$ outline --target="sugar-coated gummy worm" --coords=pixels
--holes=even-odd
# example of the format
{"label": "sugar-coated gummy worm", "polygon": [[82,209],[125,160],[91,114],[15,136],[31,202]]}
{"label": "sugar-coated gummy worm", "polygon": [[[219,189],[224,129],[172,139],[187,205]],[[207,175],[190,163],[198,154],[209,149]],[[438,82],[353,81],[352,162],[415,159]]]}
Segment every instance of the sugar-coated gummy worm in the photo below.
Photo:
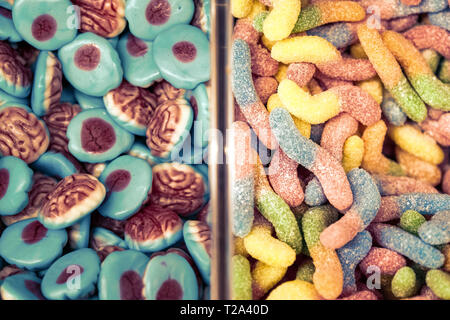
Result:
{"label": "sugar-coated gummy worm", "polygon": [[447,59],[442,62],[438,72],[438,76],[440,80],[447,84],[450,83],[450,60]]}
{"label": "sugar-coated gummy worm", "polygon": [[251,69],[251,59],[249,47],[245,41],[237,39],[233,43],[232,51],[233,55],[232,60],[232,86],[234,95],[239,106],[247,121],[257,134],[259,139],[269,148],[272,149],[276,147],[277,143],[272,134],[269,123],[269,114],[257,94],[253,83]]}
{"label": "sugar-coated gummy worm", "polygon": [[232,178],[233,228],[234,235],[241,237],[247,235],[251,228],[253,222],[254,206],[254,162],[252,159],[253,154],[251,147],[251,131],[247,124],[243,122],[237,121],[232,124],[233,136],[233,143],[230,152],[234,167],[232,171],[233,179]]}
{"label": "sugar-coated gummy worm", "polygon": [[375,77],[365,80],[357,82],[356,85],[371,95],[378,104],[381,104],[383,101],[383,85],[381,81],[378,76],[375,76]]}
{"label": "sugar-coated gummy worm", "polygon": [[275,229],[278,239],[286,243],[294,249],[297,254],[301,253],[302,245],[302,237],[294,215],[286,202],[277,194],[273,190],[270,185],[259,157],[257,157],[255,176],[255,200],[256,206],[263,216],[272,223]]}
{"label": "sugar-coated gummy worm", "polygon": [[396,298],[403,298],[410,297],[414,295],[418,289],[418,280],[414,271],[411,267],[406,266],[398,270],[394,276],[392,280],[391,285],[392,292]]}
{"label": "sugar-coated gummy worm", "polygon": [[387,127],[383,120],[381,120],[376,123],[366,128],[363,133],[362,138],[364,142],[364,154],[361,167],[372,173],[388,174],[390,175],[401,176],[405,174],[399,164],[389,159],[382,154],[383,143],[387,131]]}
{"label": "sugar-coated gummy worm", "polygon": [[403,213],[400,218],[399,227],[408,232],[417,236],[418,234],[418,230],[421,225],[426,222],[426,221],[425,217],[418,212],[414,210],[408,210],[404,212]]}
{"label": "sugar-coated gummy worm", "polygon": [[239,255],[234,255],[232,258],[232,300],[252,300],[252,283],[250,265],[249,261],[243,256]]}
{"label": "sugar-coated gummy worm", "polygon": [[313,277],[315,270],[314,264],[312,260],[310,259],[304,259],[306,260],[302,261],[297,270],[296,277],[296,279],[306,281],[312,283],[313,281]]}
{"label": "sugar-coated gummy worm", "polygon": [[419,5],[408,5],[404,3],[400,0],[362,0],[358,3],[367,10],[372,9],[370,13],[375,13],[382,19],[389,19],[406,16],[413,14],[432,12],[437,12],[442,10],[447,7],[447,0],[422,0]]}
{"label": "sugar-coated gummy worm", "polygon": [[353,135],[346,140],[344,144],[343,149],[342,165],[346,173],[353,169],[361,166],[362,161],[364,153],[364,142],[358,135]]}
{"label": "sugar-coated gummy worm", "polygon": [[435,50],[447,59],[450,59],[450,34],[444,29],[437,26],[431,25],[419,25],[410,29],[403,34],[407,39],[411,40],[414,44],[419,50],[426,49],[430,48]]}
{"label": "sugar-coated gummy worm", "polygon": [[398,177],[389,175],[379,174],[373,174],[372,177],[376,183],[380,193],[383,196],[391,196],[400,195],[408,193],[438,193],[438,191],[427,183],[420,181],[410,177]]}
{"label": "sugar-coated gummy worm", "polygon": [[403,17],[392,19],[388,21],[388,29],[398,32],[401,32],[406,30],[412,27],[417,23],[419,17],[416,13],[416,15],[411,15]]}
{"label": "sugar-coated gummy worm", "polygon": [[244,18],[251,12],[253,4],[253,0],[231,0],[231,13],[234,17],[239,18]]}
{"label": "sugar-coated gummy worm", "polygon": [[315,271],[313,277],[313,282],[316,289],[320,295],[327,299],[336,299],[342,293],[343,285],[343,272],[341,264],[335,250],[327,248],[320,243],[320,234],[326,227],[337,219],[337,214],[336,210],[329,206],[312,207],[306,211],[302,218],[301,224],[306,243],[315,267]]}
{"label": "sugar-coated gummy worm", "polygon": [[427,244],[417,237],[395,226],[379,223],[371,224],[370,230],[376,241],[378,243],[384,247],[395,251],[417,263],[422,266],[429,268],[440,268],[444,262],[444,256],[439,250]]}
{"label": "sugar-coated gummy worm", "polygon": [[431,163],[423,160],[414,155],[407,152],[396,146],[395,151],[396,159],[404,171],[406,175],[413,178],[423,182],[427,183],[432,186],[435,186],[439,184],[442,176],[441,171],[438,166]]}
{"label": "sugar-coated gummy worm", "polygon": [[285,108],[295,116],[309,123],[314,124],[322,123],[332,118],[342,112],[347,112],[354,118],[365,125],[370,125],[378,121],[381,116],[381,108],[371,96],[358,87],[349,85],[334,87],[328,90],[312,96],[301,88],[294,82],[288,79],[281,81],[278,87],[278,94]]}
{"label": "sugar-coated gummy worm", "polygon": [[263,296],[270,290],[279,282],[280,282],[286,273],[288,267],[281,267],[271,266],[259,261],[257,261],[252,270],[252,277],[253,283],[252,287],[253,291],[253,299],[259,299]]}
{"label": "sugar-coated gummy worm", "polygon": [[270,122],[272,129],[280,144],[281,149],[292,159],[314,173],[319,180],[326,196],[330,203],[339,210],[344,210],[352,204],[353,198],[349,183],[340,162],[333,158],[330,153],[316,144],[312,141],[304,137],[298,132],[288,111],[281,108],[275,108],[270,115]]}
{"label": "sugar-coated gummy worm", "polygon": [[398,270],[406,265],[406,259],[400,254],[396,252],[389,249],[376,247],[372,247],[369,252],[359,265],[359,267],[363,274],[367,276],[373,273],[375,267],[380,270],[381,274],[391,275],[393,276]]}
{"label": "sugar-coated gummy worm", "polygon": [[352,191],[354,199],[353,203],[349,210],[336,222],[327,227],[320,235],[320,240],[323,245],[329,248],[335,249],[343,246],[354,238],[357,234],[365,229],[372,221],[375,217],[380,207],[381,199],[377,186],[371,177],[369,173],[362,169],[354,169],[347,174]]}
{"label": "sugar-coated gummy worm", "polygon": [[263,23],[263,30],[264,34],[268,39],[272,41],[276,41],[281,40],[289,36],[297,21],[297,18],[300,13],[301,9],[301,0],[273,0],[273,8],[270,12],[266,18]]}
{"label": "sugar-coated gummy worm", "polygon": [[418,234],[422,240],[429,244],[434,245],[445,244],[450,242],[450,210],[446,211],[442,211],[437,213],[428,221],[423,223],[418,229]]}
{"label": "sugar-coated gummy worm", "polygon": [[244,246],[250,256],[268,265],[279,267],[288,267],[294,263],[296,258],[296,252],[287,244],[271,236],[271,229],[263,226],[254,226],[250,232],[244,239]]}
{"label": "sugar-coated gummy worm", "polygon": [[299,280],[293,280],[282,283],[273,290],[271,292],[267,298],[267,300],[322,300],[322,298],[317,291],[313,284],[305,281]]}
{"label": "sugar-coated gummy worm", "polygon": [[318,65],[318,69],[324,74],[330,77],[350,81],[360,81],[369,79],[376,76],[376,72],[372,65],[370,61],[366,59],[358,59],[345,57],[341,60],[336,62],[332,62]]}
{"label": "sugar-coated gummy worm", "polygon": [[362,231],[356,235],[354,239],[349,242],[344,246],[337,250],[337,254],[341,263],[343,271],[344,278],[343,289],[343,294],[355,293],[357,289],[355,277],[355,269],[361,260],[367,255],[370,250],[372,246],[372,237],[368,231]]}
{"label": "sugar-coated gummy worm", "polygon": [[445,194],[425,193],[410,193],[398,196],[386,196],[381,198],[381,206],[374,220],[376,222],[382,222],[394,220],[400,218],[401,214],[407,210],[414,210],[426,215],[432,215],[440,211],[450,210],[450,196]]}
{"label": "sugar-coated gummy worm", "polygon": [[332,44],[338,49],[347,47],[357,41],[356,27],[356,23],[342,22],[338,22],[336,23],[328,24],[311,29],[306,32],[308,36],[318,36],[324,38]]}
{"label": "sugar-coated gummy worm", "polygon": [[[286,74],[286,78],[295,82],[299,87],[303,87],[307,85],[314,75],[316,69],[315,65],[310,63],[303,62],[301,63],[292,63],[288,66]],[[281,82],[282,78],[280,81]]]}
{"label": "sugar-coated gummy worm", "polygon": [[366,24],[362,24],[357,28],[358,37],[369,59],[386,88],[392,95],[410,119],[419,122],[425,119],[427,110],[425,105],[412,88],[403,74],[400,66],[393,55],[384,44],[381,36],[376,29],[370,29]]}
{"label": "sugar-coated gummy worm", "polygon": [[353,85],[353,81],[342,80],[335,78],[330,77],[326,75],[319,70],[317,70],[314,75],[314,79],[318,81],[321,86],[322,87],[326,90],[336,87],[341,86],[349,86]]}
{"label": "sugar-coated gummy worm", "polygon": [[365,11],[358,2],[350,1],[322,1],[315,4],[309,5],[302,9],[293,29],[291,33],[296,33],[306,31],[325,24],[336,22],[346,21],[350,22],[355,21],[362,21],[365,17]]}
{"label": "sugar-coated gummy worm", "polygon": [[430,116],[424,121],[419,124],[421,128],[427,135],[432,137],[436,142],[442,146],[446,147],[450,146],[450,112],[442,115],[436,120],[430,119]]}
{"label": "sugar-coated gummy worm", "polygon": [[433,13],[429,13],[428,16],[429,22],[434,25],[438,26],[447,30],[448,31],[450,31],[450,10],[448,7],[447,9],[440,12]]}
{"label": "sugar-coated gummy worm", "polygon": [[429,270],[426,275],[426,283],[437,296],[442,299],[450,300],[450,274],[441,270]]}
{"label": "sugar-coated gummy worm", "polygon": [[383,34],[383,41],[388,48],[395,57],[402,67],[407,76],[410,83],[426,104],[434,108],[446,111],[450,111],[450,87],[442,83],[434,74],[418,49],[414,46],[412,42],[408,40],[402,35],[393,31],[385,31]]}
{"label": "sugar-coated gummy worm", "polygon": [[291,207],[297,207],[304,201],[304,194],[297,172],[298,163],[291,159],[280,149],[278,149],[271,159],[269,170],[269,180],[272,187],[277,194]]}
{"label": "sugar-coated gummy worm", "polygon": [[408,124],[401,126],[391,126],[388,133],[391,138],[399,147],[423,160],[436,165],[440,164],[444,158],[444,154],[442,150],[433,139],[424,134],[419,129]]}
{"label": "sugar-coated gummy worm", "polygon": [[406,122],[407,118],[406,114],[402,110],[397,102],[387,90],[385,90],[383,96],[383,100],[381,104],[382,112],[384,116],[390,124],[397,126],[401,126]]}
{"label": "sugar-coated gummy worm", "polygon": [[378,298],[376,294],[371,291],[367,290],[363,290],[355,293],[346,297],[338,299],[339,300],[378,300]]}

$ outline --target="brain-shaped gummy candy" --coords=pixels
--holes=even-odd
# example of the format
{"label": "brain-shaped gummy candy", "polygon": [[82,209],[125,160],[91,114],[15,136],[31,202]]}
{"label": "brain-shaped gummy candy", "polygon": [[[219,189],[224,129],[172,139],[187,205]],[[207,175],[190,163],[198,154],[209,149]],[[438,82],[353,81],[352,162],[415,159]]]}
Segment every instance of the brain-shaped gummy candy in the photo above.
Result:
{"label": "brain-shaped gummy candy", "polygon": [[194,260],[199,269],[204,281],[209,284],[210,280],[211,256],[211,230],[209,226],[204,222],[196,220],[190,220],[185,223],[183,230],[183,237],[190,254]]}
{"label": "brain-shaped gummy candy", "polygon": [[142,88],[132,85],[126,81],[123,81],[119,87],[110,91],[104,98],[106,108],[112,118],[128,131],[138,135],[145,136],[148,123],[156,107],[156,96],[152,93]]}
{"label": "brain-shaped gummy candy", "polygon": [[148,125],[146,134],[147,138],[147,145],[151,150],[152,155],[159,157],[165,158],[170,156],[171,152],[175,153],[180,149],[190,130],[193,122],[193,111],[184,98],[176,100],[169,100],[157,107]]}
{"label": "brain-shaped gummy candy", "polygon": [[168,82],[164,80],[162,80],[153,86],[152,88],[153,93],[157,96],[157,104],[159,105],[167,101],[168,100],[176,100],[184,96],[186,90],[182,89],[178,89],[174,87]]}
{"label": "brain-shaped gummy candy", "polygon": [[23,66],[17,58],[17,54],[6,42],[0,41],[0,89],[1,89],[10,94],[19,97],[25,97],[29,94],[31,87],[31,83],[32,75],[31,70]]}
{"label": "brain-shaped gummy candy", "polygon": [[0,108],[0,155],[5,156],[11,155],[22,159],[28,164],[38,159],[41,154],[45,152],[49,144],[49,136],[44,122],[40,120],[30,111],[28,107],[20,105],[10,105],[6,104]]}
{"label": "brain-shaped gummy candy", "polygon": [[181,216],[187,216],[195,212],[204,204],[205,186],[205,182],[201,174],[197,172],[189,165],[177,163],[165,163],[153,166],[153,180],[151,196],[150,195],[151,202],[160,206],[174,211]]}
{"label": "brain-shaped gummy candy", "polygon": [[74,0],[71,2],[80,8],[80,30],[83,32],[92,32],[104,37],[114,37],[122,32],[126,26],[125,15],[125,0]]}
{"label": "brain-shaped gummy candy", "polygon": [[100,205],[104,198],[106,193],[105,188],[95,177],[87,174],[74,174],[65,178],[58,183],[55,188],[48,196],[39,213],[38,219],[48,228],[55,229],[65,228],[72,225],[86,215],[93,211]]}
{"label": "brain-shaped gummy candy", "polygon": [[125,228],[125,240],[130,248],[145,252],[152,252],[164,249],[180,240],[182,236],[182,231],[183,223],[179,216],[173,211],[169,209],[162,208],[156,205],[151,205],[141,209],[138,213],[131,217],[127,222]]}

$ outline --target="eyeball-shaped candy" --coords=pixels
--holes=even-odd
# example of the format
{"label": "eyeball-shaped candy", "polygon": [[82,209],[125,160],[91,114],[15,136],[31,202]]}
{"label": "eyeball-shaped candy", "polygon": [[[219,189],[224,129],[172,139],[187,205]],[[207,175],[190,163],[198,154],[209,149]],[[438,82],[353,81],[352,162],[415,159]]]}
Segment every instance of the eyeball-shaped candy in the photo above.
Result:
{"label": "eyeball-shaped candy", "polygon": [[173,211],[182,216],[188,216],[197,212],[208,199],[204,198],[207,196],[207,183],[203,175],[195,170],[192,166],[186,164],[174,163],[164,163],[153,166],[153,176],[152,191],[150,197],[151,203],[158,205],[162,207]]}
{"label": "eyeball-shaped candy", "polygon": [[88,95],[97,96],[103,96],[109,91],[119,86],[122,80],[123,72],[119,55],[109,42],[105,39],[92,33],[85,33],[80,35],[75,39],[60,49],[59,48],[58,55],[63,67],[64,77],[77,89]]}
{"label": "eyeball-shaped candy", "polygon": [[125,240],[129,248],[138,250],[144,252],[153,252],[164,249],[174,244],[182,238],[183,223],[179,216],[173,211],[162,208],[156,205],[151,205],[143,208],[135,215],[128,220],[125,226]]}
{"label": "eyeball-shaped candy", "polygon": [[31,163],[38,159],[40,155],[46,151],[49,145],[49,135],[46,127],[43,121],[38,119],[27,106],[18,104],[4,104],[0,109],[0,155],[5,156],[11,155],[19,158],[23,160],[27,163]]}
{"label": "eyeball-shaped candy", "polygon": [[34,75],[33,88],[31,98],[31,106],[34,113],[38,116],[44,115],[52,105],[59,103],[62,90],[62,75],[61,64],[54,54],[48,51],[41,51],[37,60]]}
{"label": "eyeball-shaped candy", "polygon": [[143,300],[143,282],[142,278],[149,259],[146,255],[140,252],[132,250],[112,252],[102,263],[98,284],[99,296],[99,300]]}
{"label": "eyeball-shaped candy", "polygon": [[75,174],[65,178],[58,183],[53,191],[48,196],[39,212],[38,218],[44,226],[50,229],[61,229],[72,225],[97,208],[103,201],[106,193],[105,188],[95,177],[87,174]]}
{"label": "eyeball-shaped candy", "polygon": [[191,21],[194,14],[194,4],[192,0],[128,0],[126,6],[125,15],[129,23],[130,32],[137,37],[147,40],[153,40],[158,34],[176,24],[187,24]]}
{"label": "eyeball-shaped candy", "polygon": [[176,253],[171,252],[164,254],[164,253],[152,257],[147,265],[143,278],[144,284],[144,295],[147,300],[198,300],[198,286],[195,273],[187,260]]}
{"label": "eyeball-shaped candy", "polygon": [[74,39],[77,33],[78,16],[74,10],[72,12],[67,9],[72,8],[72,3],[68,0],[16,0],[12,11],[14,24],[17,30],[26,41],[40,50],[56,50]]}
{"label": "eyeball-shaped candy", "polygon": [[161,79],[161,74],[153,59],[153,43],[150,41],[139,39],[129,32],[120,37],[117,49],[121,59],[124,71],[124,76],[127,81],[136,86],[143,87],[148,87],[152,85],[154,81]]}
{"label": "eyeball-shaped candy", "polygon": [[47,268],[58,257],[62,254],[62,250],[67,242],[67,232],[64,230],[49,230],[42,225],[36,218],[21,221],[8,226],[3,232],[0,238],[0,255],[10,264],[14,264],[20,268],[25,268],[29,270],[42,270]]}
{"label": "eyeball-shaped candy", "polygon": [[209,226],[205,223],[197,220],[189,220],[184,224],[183,231],[183,237],[189,252],[192,257],[202,276],[203,281],[207,284],[211,283],[210,282],[211,258],[211,230]]}
{"label": "eyeball-shaped candy", "polygon": [[75,159],[75,163],[71,162],[64,154],[51,151],[48,151],[40,156],[39,159],[32,163],[31,166],[33,169],[55,178],[62,179],[73,174],[82,172],[81,166]]}
{"label": "eyeball-shaped candy", "polygon": [[154,41],[154,60],[160,71],[163,78],[171,83],[175,88],[194,89],[199,83],[208,81],[210,78],[210,59],[209,42],[205,34],[199,29],[190,25],[176,25],[159,34]]}
{"label": "eyeball-shaped candy", "polygon": [[13,215],[18,213],[26,207],[29,201],[28,192],[32,184],[33,171],[29,168],[25,162],[18,158],[10,156],[0,158],[0,215]]}
{"label": "eyeball-shaped candy", "polygon": [[143,88],[135,86],[125,81],[118,87],[108,92],[104,97],[104,103],[109,114],[120,126],[132,133],[137,135],[144,136],[146,135],[147,126],[156,108],[156,97],[154,94]]}
{"label": "eyeball-shaped candy", "polygon": [[7,42],[0,41],[0,89],[13,96],[21,98],[27,97],[29,95],[31,88],[32,73],[30,69],[22,64],[18,57],[17,52],[11,48]]}
{"label": "eyeball-shaped candy", "polygon": [[114,160],[106,166],[99,179],[105,185],[107,194],[105,200],[98,210],[103,216],[109,217],[118,220],[122,220],[126,219],[138,211],[142,204],[148,197],[152,182],[152,171],[150,165],[144,160],[127,155],[124,155]]}
{"label": "eyeball-shaped candy", "polygon": [[47,299],[56,300],[60,300],[69,299],[73,300],[87,297],[89,294],[95,290],[99,272],[100,272],[100,261],[95,251],[89,248],[83,248],[69,253],[61,257],[52,264],[46,272],[41,284],[41,289],[43,294]]}
{"label": "eyeball-shaped candy", "polygon": [[0,40],[8,40],[11,42],[18,42],[23,40],[22,36],[19,34],[15,28],[12,18],[12,12],[9,10],[2,7],[0,7]]}
{"label": "eyeball-shaped candy", "polygon": [[192,126],[193,120],[193,111],[185,99],[180,99],[176,100],[170,100],[163,103],[156,108],[148,124],[146,133],[147,139],[146,141],[147,145],[151,150],[152,155],[162,158],[170,158],[171,154],[176,154],[181,148]]}
{"label": "eyeball-shaped candy", "polygon": [[67,136],[69,140],[68,150],[79,160],[84,162],[95,163],[111,160],[123,153],[129,150],[134,141],[134,136],[126,130],[122,128],[114,122],[108,114],[105,109],[96,108],[83,111],[74,117],[67,128]]}
{"label": "eyeball-shaped candy", "polygon": [[0,291],[2,300],[45,300],[45,298],[41,292],[41,280],[34,274],[30,272],[20,273],[12,275],[6,278],[1,287]]}
{"label": "eyeball-shaped candy", "polygon": [[103,0],[99,1],[81,0],[72,0],[72,3],[77,6],[80,14],[80,32],[92,32],[100,36],[110,38],[115,37],[123,31],[126,25],[125,14],[125,0]]}

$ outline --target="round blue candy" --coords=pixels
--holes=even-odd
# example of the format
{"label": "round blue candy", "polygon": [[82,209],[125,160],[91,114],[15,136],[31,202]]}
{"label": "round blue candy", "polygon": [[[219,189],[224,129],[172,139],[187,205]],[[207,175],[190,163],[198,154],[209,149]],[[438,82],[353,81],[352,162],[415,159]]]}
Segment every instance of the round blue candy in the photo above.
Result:
{"label": "round blue candy", "polygon": [[45,274],[41,284],[41,289],[44,296],[48,299],[54,300],[77,299],[86,297],[95,290],[99,272],[100,272],[100,260],[95,251],[89,248],[83,248],[69,253],[61,257],[52,264]]}
{"label": "round blue candy", "polygon": [[107,193],[106,198],[98,210],[102,215],[117,220],[122,220],[126,219],[138,211],[142,204],[148,197],[152,183],[152,173],[151,166],[144,160],[127,155],[125,155],[117,158],[107,165],[105,169],[100,176],[99,180],[105,185]]}
{"label": "round blue candy", "polygon": [[0,7],[0,40],[8,40],[11,42],[18,42],[23,40],[22,36],[19,34],[15,28],[12,18],[12,13],[11,11],[4,8]]}
{"label": "round blue candy", "polygon": [[129,0],[126,4],[125,15],[128,21],[131,33],[137,37],[147,40],[153,40],[158,34],[174,25],[181,24],[187,24],[191,21],[194,14],[194,4],[192,0]]}
{"label": "round blue candy", "polygon": [[23,272],[25,273],[20,273],[7,277],[2,284],[0,292],[2,300],[45,300],[45,298],[41,292],[41,280],[34,273],[28,272]]}
{"label": "round blue candy", "polygon": [[77,14],[71,12],[67,9],[73,5],[69,0],[15,0],[12,12],[14,24],[17,30],[24,39],[33,46],[40,50],[56,50],[73,40],[77,33],[77,28],[79,20]]}
{"label": "round blue candy", "polygon": [[209,134],[210,113],[209,106],[209,100],[207,88],[204,84],[200,84],[194,90],[186,90],[185,97],[189,102],[194,111],[194,121],[193,126],[191,130],[191,135],[193,138],[193,144],[197,147],[202,148],[208,146]]}
{"label": "round blue candy", "polygon": [[61,179],[71,175],[80,172],[71,161],[66,157],[63,154],[51,151],[47,151],[39,157],[36,161],[31,164],[31,167],[35,170],[39,171],[47,175]]}
{"label": "round blue candy", "polygon": [[142,278],[149,259],[146,255],[138,251],[130,250],[111,252],[102,263],[98,282],[99,300],[143,300],[143,282]]}
{"label": "round blue candy", "polygon": [[122,128],[113,121],[105,109],[97,108],[82,111],[73,118],[68,126],[66,135],[69,140],[68,148],[71,153],[79,160],[84,162],[95,163],[111,160],[123,153],[128,151],[134,142],[134,136],[126,130]]}
{"label": "round blue candy", "polygon": [[7,227],[3,232],[0,238],[0,256],[10,264],[14,264],[20,268],[25,268],[31,270],[41,270],[46,268],[57,258],[62,254],[62,250],[67,242],[67,233],[65,229],[57,230],[50,230],[46,228],[35,218],[17,222]]}
{"label": "round blue candy", "polygon": [[208,81],[210,78],[210,57],[209,42],[206,36],[200,29],[190,25],[175,25],[159,34],[154,41],[154,59],[164,79],[171,83],[176,88],[194,89],[199,83]]}
{"label": "round blue candy", "polygon": [[154,255],[151,259],[146,268],[143,279],[144,283],[144,295],[147,300],[198,300],[198,285],[195,273],[186,259],[175,253],[162,253],[158,255]]}
{"label": "round blue candy", "polygon": [[89,216],[84,217],[81,221],[71,226],[68,230],[69,244],[72,249],[79,249],[88,247],[90,234],[91,215],[87,215]]}
{"label": "round blue candy", "polygon": [[74,96],[77,102],[83,110],[99,108],[105,108],[104,102],[103,101],[103,97],[97,97],[88,95],[78,90],[74,89]]}
{"label": "round blue candy", "polygon": [[153,59],[153,43],[150,41],[143,40],[136,37],[130,33],[126,33],[122,35],[118,44],[118,50],[123,66],[125,79],[130,83],[136,86],[143,87],[147,87],[152,86],[153,82],[162,78],[160,72]]}
{"label": "round blue candy", "polygon": [[59,103],[62,90],[62,75],[61,64],[57,58],[52,52],[46,51],[41,51],[38,57],[34,74],[34,78],[31,99],[31,106],[34,113],[38,116],[43,116],[54,103]]}
{"label": "round blue candy", "polygon": [[97,96],[103,96],[109,91],[119,86],[122,81],[123,73],[119,56],[117,52],[107,40],[93,33],[83,33],[76,37],[74,40],[63,47],[58,51],[58,55],[63,67],[64,77],[77,89],[88,95]]}
{"label": "round blue candy", "polygon": [[210,252],[211,246],[211,231],[209,226],[205,223],[201,221],[195,220],[189,220],[184,223],[183,232],[184,240],[188,249],[188,250],[200,272],[205,283],[208,284],[210,283],[211,258]]}
{"label": "round blue candy", "polygon": [[29,202],[28,191],[31,189],[33,172],[23,160],[12,156],[8,156],[6,157],[0,158],[0,215],[13,215],[23,210]]}

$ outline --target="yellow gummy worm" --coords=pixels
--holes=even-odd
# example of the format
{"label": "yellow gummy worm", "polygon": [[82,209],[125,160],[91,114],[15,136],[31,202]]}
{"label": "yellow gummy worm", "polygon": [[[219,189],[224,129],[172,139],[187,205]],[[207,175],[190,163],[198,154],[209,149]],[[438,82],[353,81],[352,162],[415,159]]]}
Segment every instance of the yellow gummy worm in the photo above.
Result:
{"label": "yellow gummy worm", "polygon": [[440,170],[438,166],[422,160],[415,156],[405,151],[398,147],[396,147],[396,158],[399,164],[401,165],[407,176],[414,178],[418,180],[426,182],[434,187],[440,183],[442,175]]}
{"label": "yellow gummy worm", "polygon": [[345,171],[347,173],[352,169],[360,167],[361,165],[364,153],[364,142],[358,135],[354,135],[346,139],[344,144],[343,151],[343,155],[342,164]]}
{"label": "yellow gummy worm", "polygon": [[334,62],[342,59],[340,52],[328,41],[318,36],[299,36],[297,37],[289,38],[279,41],[273,45],[271,53],[272,58],[285,64],[300,62],[309,62],[315,64],[323,64],[329,62]]}
{"label": "yellow gummy worm", "polygon": [[252,23],[253,25],[253,21],[255,17],[255,16],[262,12],[266,10],[266,6],[263,4],[258,0],[253,0],[252,5],[250,12],[244,19]]}
{"label": "yellow gummy worm", "polygon": [[276,285],[283,278],[287,271],[287,267],[281,267],[271,266],[264,263],[260,261],[257,261],[252,271],[252,278],[254,282],[258,285],[259,289],[266,293]]}
{"label": "yellow gummy worm", "polygon": [[263,33],[268,39],[272,41],[276,41],[281,40],[287,38],[290,34],[296,23],[301,10],[301,0],[273,0],[273,8],[265,20],[263,24]]}
{"label": "yellow gummy worm", "polygon": [[253,5],[253,1],[251,0],[231,0],[231,12],[234,17],[239,18],[244,18],[249,15],[252,9]]}
{"label": "yellow gummy worm", "polygon": [[283,283],[275,288],[268,296],[267,300],[321,300],[322,298],[317,292],[313,284],[305,281],[299,280],[291,280]]}
{"label": "yellow gummy worm", "polygon": [[[311,124],[308,123],[294,116],[292,117],[294,122],[294,123],[299,131],[304,137],[309,138],[310,138],[311,128]],[[277,93],[270,96],[270,97],[267,104],[267,108],[269,112],[278,107],[283,107],[283,104]]]}
{"label": "yellow gummy worm", "polygon": [[295,262],[296,256],[295,250],[293,249],[287,244],[271,236],[270,229],[260,226],[254,226],[249,234],[244,239],[244,245],[248,253],[254,258],[269,265],[276,267],[287,267],[291,265]]}
{"label": "yellow gummy worm", "polygon": [[328,90],[316,95],[312,96],[307,92],[301,88],[294,82],[288,79],[286,79],[281,81],[278,87],[278,94],[285,108],[293,115],[298,118],[311,124],[321,124],[340,113],[340,105],[338,96],[333,92]]}
{"label": "yellow gummy worm", "polygon": [[425,161],[435,165],[440,164],[444,158],[443,150],[438,146],[434,139],[426,135],[411,125],[408,124],[396,127],[392,125],[389,130],[389,135],[394,142],[402,149],[415,156]]}
{"label": "yellow gummy worm", "polygon": [[370,94],[378,104],[381,104],[383,99],[383,85],[379,77],[375,77],[367,80],[359,81],[356,85],[366,92]]}

